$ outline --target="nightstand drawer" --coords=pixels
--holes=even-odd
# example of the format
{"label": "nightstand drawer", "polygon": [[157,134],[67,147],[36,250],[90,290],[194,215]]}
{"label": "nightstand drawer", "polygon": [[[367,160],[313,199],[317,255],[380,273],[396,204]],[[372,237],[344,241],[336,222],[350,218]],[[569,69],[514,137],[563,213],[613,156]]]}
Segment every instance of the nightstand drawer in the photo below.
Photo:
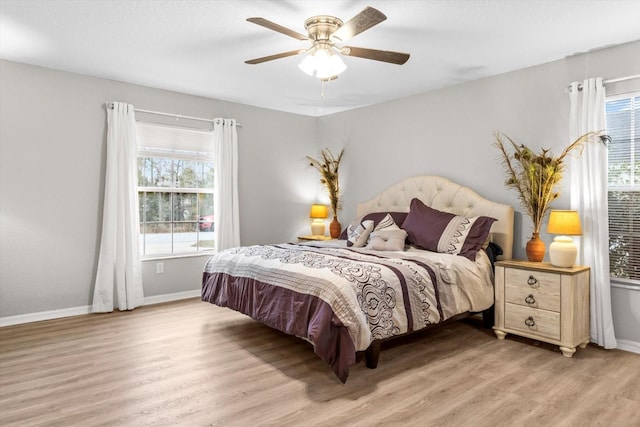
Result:
{"label": "nightstand drawer", "polygon": [[505,302],[524,306],[559,312],[560,310],[560,283],[561,277],[559,274],[508,268],[505,272]]}
{"label": "nightstand drawer", "polygon": [[544,310],[531,308],[508,303],[505,306],[505,315],[504,324],[505,328],[524,332],[542,337],[550,338],[556,340],[560,340],[560,313]]}

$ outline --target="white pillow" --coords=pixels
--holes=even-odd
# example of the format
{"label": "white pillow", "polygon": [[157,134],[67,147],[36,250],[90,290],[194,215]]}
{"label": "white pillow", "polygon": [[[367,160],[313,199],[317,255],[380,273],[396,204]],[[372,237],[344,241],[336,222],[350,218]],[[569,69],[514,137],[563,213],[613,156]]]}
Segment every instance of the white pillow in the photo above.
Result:
{"label": "white pillow", "polygon": [[368,243],[365,249],[370,249],[382,251],[403,251],[405,248],[405,240],[407,236],[407,232],[405,230],[399,229],[386,229],[379,231],[374,231],[370,234]]}
{"label": "white pillow", "polygon": [[351,247],[364,247],[366,244],[370,234],[372,232],[374,223],[372,220],[366,220],[361,223],[352,223],[348,225],[347,232],[347,246]]}

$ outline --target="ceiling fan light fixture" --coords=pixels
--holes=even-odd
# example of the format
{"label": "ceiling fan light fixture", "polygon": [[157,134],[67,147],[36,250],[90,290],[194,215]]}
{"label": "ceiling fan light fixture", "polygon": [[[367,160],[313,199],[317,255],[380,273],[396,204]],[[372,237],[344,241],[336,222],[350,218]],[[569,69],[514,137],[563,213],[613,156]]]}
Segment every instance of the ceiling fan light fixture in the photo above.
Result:
{"label": "ceiling fan light fixture", "polygon": [[319,78],[328,78],[336,76],[340,74],[345,71],[347,67],[342,60],[339,55],[331,54],[326,62],[325,61],[326,68],[322,69],[319,67],[316,76]]}
{"label": "ceiling fan light fixture", "polygon": [[299,54],[307,53],[307,55],[299,65],[300,69],[307,74],[323,81],[333,80],[347,68],[342,60],[341,55],[360,58],[401,65],[409,59],[410,55],[406,53],[349,46],[336,46],[337,43],[341,44],[355,36],[386,20],[386,16],[376,8],[367,7],[345,23],[337,17],[326,15],[313,16],[307,19],[304,24],[308,36],[260,17],[247,18],[247,21],[301,41],[306,41],[312,44],[306,49],[289,51],[244,61],[245,63],[253,65],[288,57]]}
{"label": "ceiling fan light fixture", "polygon": [[326,49],[317,49],[316,51],[307,55],[299,65],[299,68],[304,72],[310,76],[314,76],[320,79],[327,79],[336,76],[345,71],[347,67],[339,56]]}
{"label": "ceiling fan light fixture", "polygon": [[299,68],[305,73],[310,76],[314,76],[316,65],[316,60],[314,55],[312,54],[308,54],[299,65]]}

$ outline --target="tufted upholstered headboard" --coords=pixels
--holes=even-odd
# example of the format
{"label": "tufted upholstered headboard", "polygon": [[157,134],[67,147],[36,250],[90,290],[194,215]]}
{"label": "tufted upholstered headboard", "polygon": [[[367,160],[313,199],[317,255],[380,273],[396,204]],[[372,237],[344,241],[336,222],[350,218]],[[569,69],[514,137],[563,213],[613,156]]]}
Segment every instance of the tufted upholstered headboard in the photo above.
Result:
{"label": "tufted upholstered headboard", "polygon": [[491,227],[491,240],[501,246],[504,254],[499,259],[511,259],[512,255],[514,232],[514,207],[497,203],[484,198],[472,190],[439,176],[419,176],[406,179],[388,188],[372,199],[357,205],[357,216],[359,217],[369,213],[391,211],[408,212],[411,200],[417,198],[427,205],[435,209],[469,217],[480,216],[486,216],[498,219]]}

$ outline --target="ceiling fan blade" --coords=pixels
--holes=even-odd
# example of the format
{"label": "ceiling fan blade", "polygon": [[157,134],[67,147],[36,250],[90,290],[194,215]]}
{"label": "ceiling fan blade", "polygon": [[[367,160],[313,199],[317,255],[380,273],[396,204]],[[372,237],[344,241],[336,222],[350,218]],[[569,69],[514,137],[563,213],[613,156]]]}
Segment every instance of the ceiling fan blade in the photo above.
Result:
{"label": "ceiling fan blade", "polygon": [[371,49],[348,46],[342,47],[342,52],[344,55],[357,57],[374,60],[401,65],[407,62],[410,56],[410,54],[398,52]]}
{"label": "ceiling fan blade", "polygon": [[300,50],[292,50],[294,51],[290,51],[272,55],[245,61],[246,64],[252,64],[252,65],[261,63],[269,61],[283,58],[296,55],[302,52],[304,52]]}
{"label": "ceiling fan blade", "polygon": [[384,21],[387,17],[383,13],[376,9],[371,7],[367,7],[344,24],[329,37],[336,42],[344,42],[358,34]]}
{"label": "ceiling fan blade", "polygon": [[295,31],[275,23],[260,17],[254,17],[250,18],[247,18],[247,21],[281,33],[299,40],[307,40],[310,38],[306,35],[304,35]]}

